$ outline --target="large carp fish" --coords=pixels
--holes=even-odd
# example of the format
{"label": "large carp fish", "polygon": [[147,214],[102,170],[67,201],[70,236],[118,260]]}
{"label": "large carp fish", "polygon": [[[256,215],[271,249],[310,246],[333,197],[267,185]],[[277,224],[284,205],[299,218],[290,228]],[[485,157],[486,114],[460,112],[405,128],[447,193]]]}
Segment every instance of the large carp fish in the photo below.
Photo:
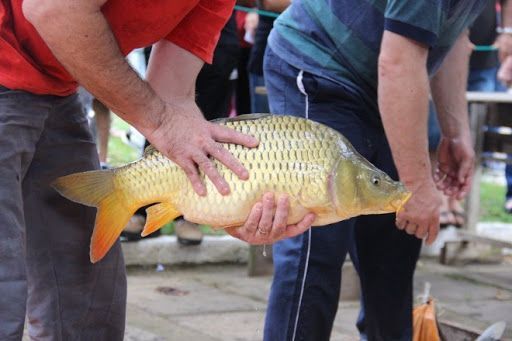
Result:
{"label": "large carp fish", "polygon": [[288,195],[290,204],[289,224],[297,223],[307,212],[315,212],[317,217],[312,226],[325,225],[360,215],[389,213],[398,211],[411,195],[400,182],[393,181],[389,176],[362,157],[340,133],[320,123],[298,117],[264,114],[252,114],[217,121],[219,123],[241,132],[255,136],[260,142],[257,148],[248,148],[233,144],[223,144],[249,170],[249,180],[242,180],[215,159],[215,166],[231,187],[231,193],[226,196],[221,195],[210,180],[201,174],[207,189],[207,196],[199,196],[193,189],[190,182],[181,168],[152,147],[147,148],[142,158],[134,162],[118,168],[77,173],[58,178],[53,184],[54,188],[65,197],[73,201],[98,208],[90,249],[90,258],[92,262],[98,261],[108,252],[135,211],[144,206],[151,205],[147,210],[147,221],[141,235],[145,236],[157,230],[166,223],[182,215],[189,221],[218,228],[223,228],[242,225],[247,218],[253,205],[267,192]]}

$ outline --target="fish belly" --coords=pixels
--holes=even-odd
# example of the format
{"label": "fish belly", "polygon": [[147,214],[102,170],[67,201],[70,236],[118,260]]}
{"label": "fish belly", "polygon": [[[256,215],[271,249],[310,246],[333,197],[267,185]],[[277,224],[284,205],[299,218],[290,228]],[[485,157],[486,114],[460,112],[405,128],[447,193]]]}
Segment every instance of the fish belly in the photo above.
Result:
{"label": "fish belly", "polygon": [[261,141],[258,148],[250,149],[235,145],[225,145],[228,149],[249,170],[249,180],[239,180],[236,175],[220,163],[215,162],[217,169],[230,185],[231,193],[223,197],[203,174],[208,194],[204,197],[198,196],[193,190],[186,178],[181,179],[184,185],[172,200],[187,220],[219,227],[237,226],[245,222],[252,208],[266,192],[273,192],[278,197],[285,194],[289,196],[290,208],[288,224],[297,223],[308,212],[312,211],[319,215],[318,222],[335,220],[335,211],[329,196],[328,180],[339,154],[333,141],[337,136],[328,131],[323,131],[324,127],[313,124],[309,121],[289,117],[275,116],[265,120],[231,122],[230,127],[255,136]]}

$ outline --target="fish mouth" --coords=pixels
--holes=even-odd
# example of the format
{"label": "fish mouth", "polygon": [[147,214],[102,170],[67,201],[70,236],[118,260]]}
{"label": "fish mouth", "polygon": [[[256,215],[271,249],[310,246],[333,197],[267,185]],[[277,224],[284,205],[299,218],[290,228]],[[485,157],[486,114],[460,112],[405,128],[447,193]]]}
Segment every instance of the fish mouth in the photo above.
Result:
{"label": "fish mouth", "polygon": [[397,213],[399,212],[410,198],[412,195],[412,193],[407,191],[402,196],[402,198],[393,200],[391,203],[391,205],[396,212]]}

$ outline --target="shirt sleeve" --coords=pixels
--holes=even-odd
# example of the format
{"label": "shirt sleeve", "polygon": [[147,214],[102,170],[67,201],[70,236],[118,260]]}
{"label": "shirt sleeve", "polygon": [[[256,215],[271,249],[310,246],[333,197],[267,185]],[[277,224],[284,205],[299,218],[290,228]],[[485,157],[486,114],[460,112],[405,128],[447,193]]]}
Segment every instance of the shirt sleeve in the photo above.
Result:
{"label": "shirt sleeve", "polygon": [[388,0],[385,12],[385,16],[384,29],[417,41],[431,47],[436,44],[443,20],[444,16],[443,10],[444,6],[442,0]]}
{"label": "shirt sleeve", "polygon": [[198,57],[208,63],[212,63],[213,55],[214,50],[220,36],[220,32],[226,23],[233,10],[235,0],[200,0],[198,4],[193,8],[165,39],[185,49]]}

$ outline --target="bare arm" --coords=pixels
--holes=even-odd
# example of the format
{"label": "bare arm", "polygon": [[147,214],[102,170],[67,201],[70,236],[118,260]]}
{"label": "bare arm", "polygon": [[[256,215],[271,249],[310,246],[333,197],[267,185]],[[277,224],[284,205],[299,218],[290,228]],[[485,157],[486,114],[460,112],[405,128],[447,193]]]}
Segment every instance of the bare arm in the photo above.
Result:
{"label": "bare arm", "polygon": [[[498,37],[496,43],[499,49],[499,57],[502,64],[508,56],[512,55],[512,33],[501,33]],[[502,6],[501,11],[501,21],[502,27],[506,27],[508,28],[512,27],[512,1],[504,0],[500,2]]]}
{"label": "bare arm", "polygon": [[378,87],[378,102],[386,134],[389,141],[395,163],[401,180],[412,193],[411,198],[397,215],[397,227],[420,238],[425,238],[428,234],[427,242],[431,243],[436,238],[439,226],[439,210],[441,203],[441,198],[435,188],[431,173],[427,142],[427,123],[429,88],[426,64],[428,53],[427,47],[407,38],[385,30],[383,37],[378,65],[379,82]]}
{"label": "bare arm", "polygon": [[[498,74],[498,79],[508,87],[512,85],[512,33],[501,33],[497,38],[496,45],[499,49],[498,53],[501,64]],[[501,1],[502,9],[501,13],[502,23],[502,27],[512,27],[512,1],[503,0]]]}
{"label": "bare arm", "polygon": [[467,32],[465,32],[459,38],[446,57],[441,67],[431,81],[432,96],[435,104],[442,134],[442,137],[438,151],[438,163],[436,173],[436,178],[439,188],[445,191],[445,193],[461,199],[469,189],[472,179],[474,160],[474,152],[472,147],[469,128],[466,92],[469,58],[471,51]]}
{"label": "bare arm", "polygon": [[159,117],[164,110],[164,103],[147,84],[136,74],[125,60],[103,14],[100,9],[107,0],[95,0],[65,1],[61,0],[49,1],[25,0],[23,4],[24,13],[28,20],[33,24],[56,57],[72,75],[76,79],[95,96],[124,119],[134,125],[145,135],[158,127]]}
{"label": "bare arm", "polygon": [[283,12],[291,3],[291,1],[289,0],[261,0],[263,10],[264,9],[265,10],[274,12],[279,13]]}
{"label": "bare arm", "polygon": [[[23,6],[25,16],[33,24],[56,57],[77,80],[93,94],[115,112],[138,129],[163,153],[184,168],[196,191],[200,194],[206,194],[204,185],[199,179],[197,165],[205,172],[223,195],[229,193],[229,188],[208,158],[208,154],[219,158],[222,162],[229,160],[226,165],[242,178],[247,178],[247,171],[223,148],[215,141],[236,143],[254,147],[258,142],[251,137],[237,133],[224,127],[211,128],[211,124],[197,117],[198,113],[186,111],[194,107],[163,101],[164,91],[156,93],[150,85],[138,77],[125,60],[104,16],[100,9],[106,0],[55,0],[51,1],[25,0]],[[200,59],[175,46],[171,55],[181,58],[162,60],[158,67],[165,69],[164,75],[174,67],[179,83],[170,88],[168,98],[184,96],[184,92],[193,99],[195,79],[202,65]],[[198,134],[205,134],[201,138],[180,140],[170,139],[174,132],[180,130]],[[188,120],[189,115],[195,119]]]}
{"label": "bare arm", "polygon": [[407,185],[430,177],[431,171],[429,163],[427,143],[427,123],[429,89],[428,76],[426,68],[427,48],[411,40],[391,32],[385,31],[379,58],[379,76],[378,97],[379,105],[385,130],[392,149],[393,155],[401,180]]}

